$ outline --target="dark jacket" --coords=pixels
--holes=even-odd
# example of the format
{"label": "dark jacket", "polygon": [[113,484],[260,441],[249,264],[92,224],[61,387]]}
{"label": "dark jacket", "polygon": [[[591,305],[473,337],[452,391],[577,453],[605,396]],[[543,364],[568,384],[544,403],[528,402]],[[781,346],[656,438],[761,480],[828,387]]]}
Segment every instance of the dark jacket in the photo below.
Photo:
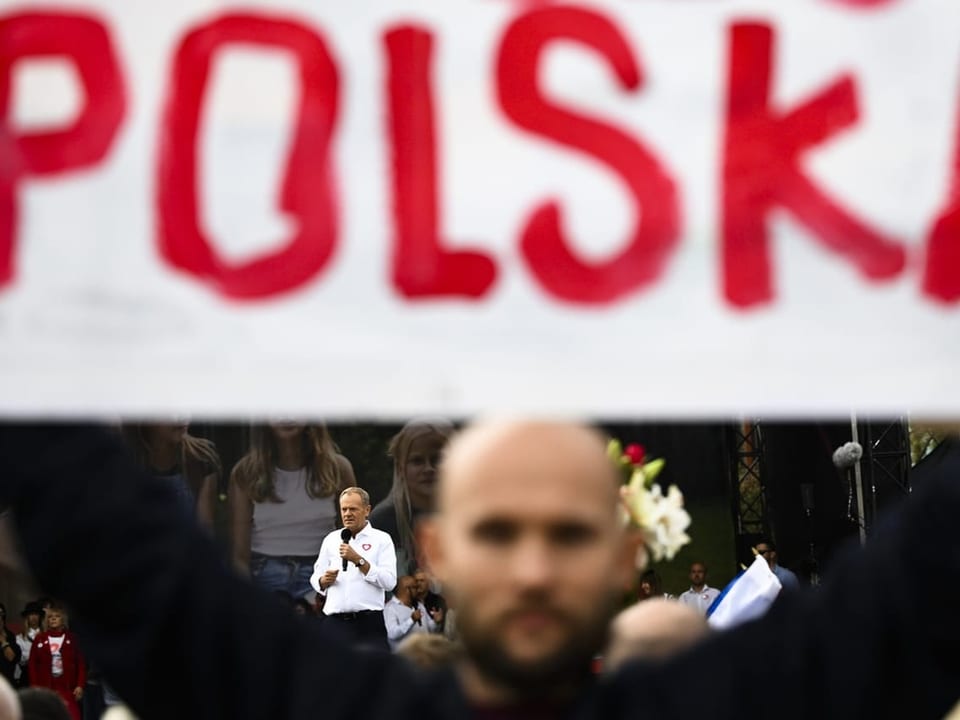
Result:
{"label": "dark jacket", "polygon": [[[323,625],[305,625],[265,594],[232,574],[207,536],[176,511],[176,500],[162,484],[141,476],[112,436],[92,429],[0,427],[0,500],[13,504],[28,559],[42,587],[70,603],[72,624],[92,659],[102,667],[105,676],[141,718],[326,719],[462,718],[471,715],[458,686],[449,675],[419,679],[396,657],[350,651]],[[567,715],[579,718],[687,718],[708,714],[711,718],[942,717],[960,695],[960,625],[960,537],[955,529],[960,510],[960,485],[950,464],[907,502],[896,532],[880,534],[867,549],[838,562],[831,580],[817,591],[785,594],[764,619],[715,637],[662,667],[628,666],[611,679],[583,689]]]}
{"label": "dark jacket", "polygon": [[13,661],[8,661],[4,652],[0,652],[0,673],[12,686],[15,685],[14,680],[14,673],[19,664],[22,654],[22,652],[16,640],[16,634],[7,627],[3,626],[6,633],[6,640],[14,654]]}

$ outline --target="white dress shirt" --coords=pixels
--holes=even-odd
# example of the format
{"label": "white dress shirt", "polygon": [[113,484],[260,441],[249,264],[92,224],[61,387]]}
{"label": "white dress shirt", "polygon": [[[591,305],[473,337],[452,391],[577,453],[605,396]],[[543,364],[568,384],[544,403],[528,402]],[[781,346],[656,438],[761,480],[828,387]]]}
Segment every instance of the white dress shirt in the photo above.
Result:
{"label": "white dress shirt", "polygon": [[[389,534],[375,529],[368,522],[348,543],[370,566],[367,573],[363,574],[354,562],[348,562],[346,571],[342,570],[342,559],[339,554],[339,548],[342,542],[340,528],[330,532],[323,541],[310,582],[318,594],[325,595],[324,614],[329,615],[370,610],[384,610],[385,592],[394,589],[397,579],[396,554],[393,542]],[[320,580],[325,572],[331,569],[340,571],[334,583],[324,591],[320,586]]]}
{"label": "white dress shirt", "polygon": [[[408,636],[423,633],[436,633],[438,629],[437,625],[426,609],[422,602],[417,603],[416,608],[410,607],[394,597],[386,605],[384,609],[384,620],[390,645],[393,650]],[[419,610],[422,617],[419,625],[411,618],[415,609]]]}
{"label": "white dress shirt", "polygon": [[692,587],[687,591],[681,594],[679,598],[680,602],[698,611],[700,614],[705,616],[707,611],[721,592],[717,589],[704,585],[700,592],[696,592]]}

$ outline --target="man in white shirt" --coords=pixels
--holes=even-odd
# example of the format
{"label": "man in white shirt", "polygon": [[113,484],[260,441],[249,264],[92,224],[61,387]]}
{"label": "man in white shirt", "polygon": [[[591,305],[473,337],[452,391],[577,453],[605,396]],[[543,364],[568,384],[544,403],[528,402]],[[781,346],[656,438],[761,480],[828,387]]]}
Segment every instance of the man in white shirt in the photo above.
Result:
{"label": "man in white shirt", "polygon": [[417,599],[415,595],[416,579],[412,576],[403,576],[398,579],[394,596],[386,605],[384,611],[384,618],[388,640],[393,651],[406,638],[416,634],[429,633],[436,633],[439,629],[433,615],[429,613],[423,603]]}
{"label": "man in white shirt", "polygon": [[385,650],[389,649],[383,614],[386,593],[396,586],[396,553],[390,534],[374,529],[367,520],[372,508],[368,493],[360,487],[349,487],[340,493],[340,509],[343,527],[328,534],[322,543],[310,583],[319,594],[325,596],[324,614],[358,644]]}
{"label": "man in white shirt", "polygon": [[707,568],[703,562],[697,561],[691,564],[689,576],[691,583],[691,588],[679,596],[680,602],[696,610],[702,615],[706,615],[707,611],[721,591],[706,585]]}

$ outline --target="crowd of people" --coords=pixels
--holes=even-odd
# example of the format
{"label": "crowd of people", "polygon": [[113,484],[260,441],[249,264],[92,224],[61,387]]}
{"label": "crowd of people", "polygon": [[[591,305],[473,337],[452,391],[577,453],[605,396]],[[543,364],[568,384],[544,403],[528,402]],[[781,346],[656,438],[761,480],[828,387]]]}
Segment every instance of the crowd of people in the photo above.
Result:
{"label": "crowd of people", "polygon": [[[570,423],[490,423],[456,433],[445,423],[418,420],[405,426],[390,445],[395,471],[391,495],[376,508],[322,427],[280,422],[267,426],[231,474],[232,568],[204,530],[203,487],[221,471],[210,444],[189,442],[187,428],[141,428],[133,435],[144,447],[135,462],[154,479],[143,478],[111,435],[92,428],[0,428],[0,499],[12,505],[28,560],[42,586],[64,598],[90,652],[126,701],[148,717],[350,717],[405,717],[415,711],[434,717],[522,718],[629,717],[636,709],[638,687],[650,717],[685,717],[711,696],[720,717],[818,717],[836,710],[858,718],[896,709],[918,717],[941,717],[958,696],[952,646],[960,634],[921,549],[949,544],[960,496],[950,466],[926,493],[916,494],[893,530],[880,534],[861,558],[853,555],[815,596],[791,591],[759,622],[728,632],[710,632],[704,617],[717,598],[702,561],[689,566],[690,587],[677,598],[665,597],[654,572],[641,578],[643,599],[620,613],[625,588],[636,580],[641,535],[622,525],[619,478],[596,431]],[[41,685],[58,694],[74,720],[83,713],[85,667],[60,606],[51,602],[41,613],[25,613],[25,636],[33,635],[24,667],[22,646],[4,623],[3,660],[27,671],[12,680]],[[774,575],[786,577],[770,541],[757,546]],[[71,552],[72,545],[90,541],[89,528],[97,528],[97,552]],[[788,682],[803,690],[786,705],[773,702]],[[598,654],[610,681],[593,684]],[[180,437],[161,454],[152,445]],[[876,683],[898,672],[901,685]],[[442,669],[445,675],[419,674],[421,668]],[[852,642],[834,642],[843,631]]]}
{"label": "crowd of people", "polygon": [[[29,688],[43,690],[41,696],[55,694],[70,719],[79,720],[83,717],[82,704],[88,685],[87,667],[77,637],[68,629],[66,611],[61,604],[47,597],[26,603],[21,613],[22,629],[15,634],[6,624],[6,607],[0,604],[0,673],[11,686],[22,690]],[[88,716],[100,717],[92,714],[88,711]]]}
{"label": "crowd of people", "polygon": [[[233,569],[312,622],[326,621],[352,640],[407,657],[415,666],[432,667],[458,656],[454,615],[428,573],[420,567],[415,537],[416,522],[432,510],[440,456],[455,427],[445,419],[431,418],[408,422],[391,440],[386,452],[393,461],[393,482],[388,496],[373,509],[367,490],[357,486],[351,462],[340,453],[325,425],[280,420],[251,427],[249,448],[229,473],[229,546]],[[72,718],[98,718],[105,708],[122,701],[93,671],[87,685],[87,667],[75,637],[67,630],[64,609],[48,600],[29,602],[23,612],[22,632],[15,633],[2,624],[0,671],[14,688],[50,688],[61,697]],[[163,423],[122,425],[121,433],[134,462],[175,494],[180,511],[213,532],[217,491],[223,469],[216,447],[208,440],[191,435],[186,419]],[[353,548],[341,559],[341,547]]]}

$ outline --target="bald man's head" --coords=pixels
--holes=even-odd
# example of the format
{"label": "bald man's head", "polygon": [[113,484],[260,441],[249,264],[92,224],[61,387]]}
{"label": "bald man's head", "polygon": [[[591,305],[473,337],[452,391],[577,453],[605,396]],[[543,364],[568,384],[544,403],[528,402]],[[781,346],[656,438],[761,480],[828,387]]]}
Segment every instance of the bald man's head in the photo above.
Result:
{"label": "bald man's head", "polygon": [[617,510],[619,475],[607,456],[605,439],[591,428],[570,423],[514,422],[483,424],[467,429],[451,442],[442,465],[437,518],[427,525],[422,540],[432,567],[458,611],[458,625],[475,682],[466,677],[467,687],[498,688],[507,694],[540,694],[561,686],[571,688],[572,678],[589,669],[591,657],[602,648],[615,606],[634,572],[635,538],[621,527]]}
{"label": "bald man's head", "polygon": [[439,505],[440,511],[449,506],[450,494],[457,503],[456,493],[466,484],[472,490],[476,476],[502,472],[512,477],[556,470],[558,474],[569,470],[577,474],[599,494],[606,495],[612,512],[616,507],[621,476],[606,455],[606,438],[595,430],[582,424],[540,421],[515,421],[511,422],[490,422],[471,426],[455,437],[445,453],[441,474]]}
{"label": "bald man's head", "polygon": [[709,633],[709,627],[704,617],[692,609],[674,600],[661,598],[654,598],[636,604],[626,609],[617,616],[613,623],[610,643],[604,657],[605,670],[613,671],[625,662],[635,659],[663,660],[693,645]]}
{"label": "bald man's head", "polygon": [[21,710],[19,700],[16,692],[1,674],[0,676],[0,720],[20,720],[21,716]]}

